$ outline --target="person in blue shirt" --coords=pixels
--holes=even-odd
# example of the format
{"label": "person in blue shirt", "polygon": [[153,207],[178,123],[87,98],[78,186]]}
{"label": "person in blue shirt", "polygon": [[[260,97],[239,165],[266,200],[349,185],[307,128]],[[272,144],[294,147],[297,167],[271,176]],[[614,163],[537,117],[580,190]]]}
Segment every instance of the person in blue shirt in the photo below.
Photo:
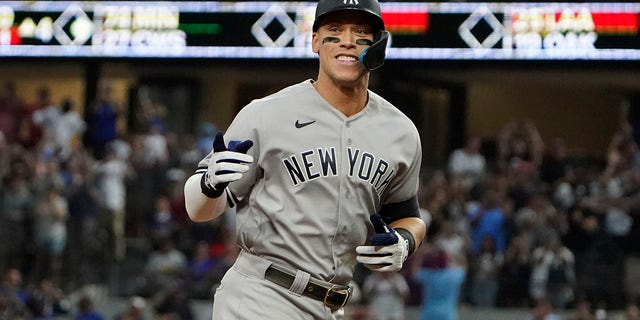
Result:
{"label": "person in blue shirt", "polygon": [[420,258],[416,258],[413,270],[413,277],[422,287],[422,300],[421,320],[430,320],[434,319],[443,320],[459,320],[458,310],[460,291],[466,276],[466,267],[462,259],[450,255],[441,248],[432,243],[425,243],[424,255]]}
{"label": "person in blue shirt", "polygon": [[100,313],[94,309],[93,302],[90,297],[85,295],[80,298],[78,302],[78,312],[73,319],[76,320],[105,320],[105,317]]}

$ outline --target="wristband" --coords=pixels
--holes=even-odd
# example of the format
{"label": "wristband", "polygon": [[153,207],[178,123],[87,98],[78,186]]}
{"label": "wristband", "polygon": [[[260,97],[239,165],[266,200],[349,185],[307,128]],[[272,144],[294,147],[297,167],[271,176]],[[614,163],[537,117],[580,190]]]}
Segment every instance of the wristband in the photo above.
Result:
{"label": "wristband", "polygon": [[221,196],[224,190],[224,187],[219,190],[218,190],[213,187],[209,186],[206,182],[206,177],[207,173],[206,172],[202,174],[200,182],[201,189],[202,193],[208,197],[213,199]]}
{"label": "wristband", "polygon": [[404,238],[408,243],[408,256],[409,256],[414,252],[416,248],[414,235],[406,229],[404,228],[394,228],[394,230]]}

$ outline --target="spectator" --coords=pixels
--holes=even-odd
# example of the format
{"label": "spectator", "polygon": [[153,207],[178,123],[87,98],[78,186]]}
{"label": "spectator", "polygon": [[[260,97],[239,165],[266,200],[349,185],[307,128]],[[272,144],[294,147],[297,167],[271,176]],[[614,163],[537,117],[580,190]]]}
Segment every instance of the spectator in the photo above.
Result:
{"label": "spectator", "polygon": [[3,133],[7,143],[11,144],[15,142],[18,138],[24,105],[23,101],[18,96],[17,97],[15,83],[8,80],[4,85],[0,94],[0,132]]}
{"label": "spectator", "polygon": [[624,311],[624,315],[622,319],[620,320],[640,320],[640,299],[636,298],[630,301],[625,307]]}
{"label": "spectator", "polygon": [[434,319],[443,320],[458,320],[458,308],[460,300],[460,291],[466,276],[466,264],[464,260],[459,260],[454,256],[448,255],[446,251],[431,243],[426,243],[421,250],[421,255],[417,256],[414,261],[412,266],[413,276],[421,285],[423,302],[422,300],[421,320],[428,320]]}
{"label": "spectator", "polygon": [[214,138],[218,131],[216,127],[212,123],[206,122],[202,122],[198,127],[198,133],[197,140],[195,143],[195,145],[200,154],[200,158],[206,156],[210,151],[212,147]]}
{"label": "spectator", "polygon": [[551,302],[545,298],[541,298],[536,300],[530,314],[524,319],[529,320],[560,320],[562,319],[559,315],[554,312],[554,308]]}
{"label": "spectator", "polygon": [[34,101],[25,105],[22,116],[22,120],[20,125],[19,140],[21,145],[29,149],[35,147],[40,141],[42,137],[42,128],[34,122],[34,114],[39,110],[45,109],[53,104],[51,100],[49,88],[45,86],[42,86],[37,89],[36,96]]}
{"label": "spectator", "polygon": [[501,300],[500,305],[508,307],[525,307],[530,305],[529,294],[529,281],[531,274],[532,263],[531,252],[531,242],[529,238],[521,234],[512,239],[507,248],[505,254],[504,263],[500,272],[500,294]]}
{"label": "spectator", "polygon": [[486,236],[492,237],[494,243],[496,252],[500,253],[504,253],[507,239],[506,238],[505,224],[506,214],[504,208],[505,197],[504,192],[500,186],[492,183],[493,184],[487,184],[483,192],[481,207],[476,210],[469,213],[470,224],[471,226],[472,254],[477,254],[480,250]]}
{"label": "spectator", "polygon": [[208,299],[212,297],[212,292],[215,288],[221,279],[221,277],[216,276],[215,272],[217,264],[221,263],[220,258],[213,258],[210,252],[209,244],[204,241],[199,241],[196,245],[193,255],[188,264],[186,282],[190,297],[198,299]]}
{"label": "spectator", "polygon": [[420,208],[420,215],[422,220],[428,225],[429,225],[427,237],[433,237],[439,230],[441,222],[448,218],[448,214],[447,209],[449,184],[447,180],[445,172],[441,170],[435,170],[426,178],[424,177],[420,179],[421,186],[418,193]]}
{"label": "spectator", "polygon": [[22,165],[13,166],[13,171],[6,181],[7,185],[5,192],[1,194],[0,203],[2,210],[0,210],[0,263],[6,267],[9,262],[21,269],[25,261],[25,254],[28,240],[27,236],[27,232],[30,226],[28,222],[32,220],[34,196],[29,187],[28,182],[23,172]]}
{"label": "spectator", "polygon": [[185,253],[176,249],[173,241],[169,238],[164,238],[159,243],[157,248],[152,252],[147,261],[144,269],[145,271],[144,276],[145,284],[143,288],[140,288],[143,296],[150,296],[173,287],[178,283],[184,281],[186,271],[187,271],[188,260]]}
{"label": "spectator", "polygon": [[110,144],[107,148],[105,158],[101,161],[97,162],[94,172],[96,176],[96,182],[98,187],[99,197],[103,210],[103,217],[107,222],[109,232],[112,240],[110,246],[110,257],[116,261],[121,261],[125,256],[126,251],[125,234],[125,207],[127,195],[126,183],[126,179],[132,176],[133,172],[127,159],[123,159],[118,156],[117,150],[115,144]]}
{"label": "spectator", "polygon": [[34,319],[50,319],[66,315],[70,312],[64,304],[65,294],[61,288],[49,278],[46,278],[41,280],[36,288],[32,291],[30,293],[28,301],[28,306],[34,317]]}
{"label": "spectator", "polygon": [[459,261],[466,266],[467,257],[470,253],[470,237],[459,230],[452,220],[445,220],[441,225],[440,230],[436,236],[435,234],[434,241],[436,245],[444,250],[449,258],[455,261]]}
{"label": "spectator", "polygon": [[6,179],[10,172],[11,168],[11,163],[13,156],[13,149],[16,144],[11,144],[7,143],[4,133],[0,131],[0,196],[3,192],[6,187]]}
{"label": "spectator", "polygon": [[30,317],[30,313],[27,307],[28,297],[28,292],[24,289],[23,284],[22,272],[15,268],[9,268],[4,275],[2,283],[0,285],[0,319],[27,319]]}
{"label": "spectator", "polygon": [[98,279],[105,279],[107,264],[103,263],[104,249],[107,244],[105,233],[100,223],[100,212],[98,191],[95,183],[94,160],[86,150],[82,149],[72,154],[66,163],[70,181],[65,191],[65,195],[68,200],[69,211],[68,228],[68,263],[66,267],[67,274],[75,275],[69,281],[71,286],[79,286],[88,282],[96,283]]}
{"label": "spectator", "polygon": [[146,316],[148,312],[147,309],[147,304],[144,298],[137,296],[133,296],[135,297],[130,298],[125,309],[121,312],[116,315],[113,320],[146,320],[150,318]]}
{"label": "spectator", "polygon": [[362,293],[367,298],[370,315],[370,320],[401,320],[406,318],[405,307],[405,302],[409,293],[409,287],[407,281],[401,273],[395,272],[391,273],[383,272],[371,272],[364,282],[362,288]]}
{"label": "spectator", "polygon": [[32,122],[40,128],[42,134],[41,139],[41,143],[45,145],[38,148],[44,148],[49,150],[53,150],[51,154],[54,154],[56,149],[55,140],[55,131],[59,128],[56,128],[57,122],[61,115],[61,107],[57,104],[53,103],[34,111],[32,115]]}
{"label": "spectator", "polygon": [[539,246],[543,244],[551,233],[556,233],[565,234],[567,231],[567,227],[564,214],[558,212],[556,208],[551,203],[547,195],[540,191],[536,191],[529,195],[524,206],[516,211],[512,220],[515,233],[528,237],[533,247]]}
{"label": "spectator", "polygon": [[495,307],[499,291],[500,278],[499,280],[500,271],[504,262],[504,258],[503,253],[496,250],[494,238],[488,235],[483,238],[482,244],[478,253],[474,255],[473,259],[471,279],[471,301],[475,306],[488,308]]}
{"label": "spectator", "polygon": [[532,257],[532,272],[530,280],[530,294],[532,299],[536,300],[543,299],[547,300],[552,304],[554,308],[566,308],[574,298],[575,274],[573,253],[566,247],[562,243],[559,237],[557,235],[548,237],[546,244],[533,250]]}
{"label": "spectator", "polygon": [[151,213],[148,221],[149,231],[148,235],[150,239],[156,243],[162,239],[169,238],[174,238],[178,230],[179,226],[175,216],[171,209],[169,198],[163,195],[158,195],[155,200],[155,210]]}
{"label": "spectator", "polygon": [[186,291],[182,286],[175,286],[166,291],[164,296],[160,297],[158,302],[155,306],[156,313],[159,319],[191,320],[195,318],[192,309],[190,300]]}
{"label": "spectator", "polygon": [[464,147],[456,149],[450,154],[447,165],[449,176],[453,179],[457,177],[462,179],[467,187],[471,188],[477,184],[483,179],[487,169],[484,155],[480,153],[481,141],[480,137],[473,136],[468,138],[465,143]]}
{"label": "spectator", "polygon": [[66,247],[67,241],[67,221],[69,213],[68,208],[68,201],[56,187],[49,189],[44,199],[38,203],[35,210],[34,229],[36,248],[36,261],[35,278],[40,279],[44,277],[51,277],[53,281],[60,281],[62,269],[62,256]]}
{"label": "spectator", "polygon": [[144,156],[144,160],[149,167],[158,167],[165,171],[169,160],[169,153],[167,139],[160,125],[156,124],[150,126],[147,133],[143,137]]}
{"label": "spectator", "polygon": [[595,273],[596,261],[598,254],[597,242],[601,235],[600,217],[597,214],[587,209],[580,206],[575,206],[570,209],[568,213],[569,217],[569,230],[563,237],[563,242],[573,254],[575,259],[575,267],[576,283],[575,287],[576,293],[580,293],[589,295],[595,292],[596,288]]}
{"label": "spectator", "polygon": [[540,166],[542,162],[544,147],[544,142],[535,124],[530,120],[522,121],[510,121],[502,128],[498,135],[498,167],[505,172],[513,170],[523,172],[538,172]]}
{"label": "spectator", "polygon": [[93,301],[90,296],[84,295],[79,300],[77,305],[78,311],[72,320],[105,320],[105,317],[99,312],[94,309]]}
{"label": "spectator", "polygon": [[86,124],[77,111],[73,107],[73,102],[68,98],[64,100],[59,108],[59,113],[52,120],[52,136],[56,152],[59,158],[65,161],[69,157],[72,151],[76,150],[79,139],[86,129]]}
{"label": "spectator", "polygon": [[578,299],[577,298],[575,305],[574,310],[567,318],[567,320],[596,320],[595,313],[594,315],[594,310],[592,310],[591,302],[587,298],[583,297]]}
{"label": "spectator", "polygon": [[540,168],[540,179],[544,182],[553,185],[562,180],[571,172],[571,166],[569,162],[567,146],[564,139],[556,137],[552,142],[549,148],[545,150]]}
{"label": "spectator", "polygon": [[119,118],[124,111],[124,107],[113,99],[113,93],[111,85],[105,85],[101,87],[96,100],[87,111],[88,115],[87,126],[89,129],[87,132],[87,140],[86,144],[89,149],[93,151],[94,156],[98,159],[102,159],[106,153],[108,144],[118,137],[118,122]]}
{"label": "spectator", "polygon": [[454,225],[454,229],[459,233],[464,235],[470,242],[470,236],[469,213],[475,211],[479,205],[479,201],[476,198],[477,191],[479,190],[478,185],[474,188],[468,188],[461,178],[452,177],[448,185],[448,200],[446,205],[446,209],[448,217],[447,219]]}

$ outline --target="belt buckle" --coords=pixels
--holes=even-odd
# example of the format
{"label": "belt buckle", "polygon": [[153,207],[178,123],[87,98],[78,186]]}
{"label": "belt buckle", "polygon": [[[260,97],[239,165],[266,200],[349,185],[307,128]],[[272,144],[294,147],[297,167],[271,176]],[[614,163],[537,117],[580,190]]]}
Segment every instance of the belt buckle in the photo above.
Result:
{"label": "belt buckle", "polygon": [[[326,292],[323,301],[323,303],[327,306],[334,312],[340,308],[344,307],[347,303],[350,297],[352,288],[348,286],[345,288],[341,289],[337,289],[338,285],[332,285]],[[331,293],[333,292],[344,295],[345,298],[343,300],[340,305],[336,305],[328,301],[330,293]]]}

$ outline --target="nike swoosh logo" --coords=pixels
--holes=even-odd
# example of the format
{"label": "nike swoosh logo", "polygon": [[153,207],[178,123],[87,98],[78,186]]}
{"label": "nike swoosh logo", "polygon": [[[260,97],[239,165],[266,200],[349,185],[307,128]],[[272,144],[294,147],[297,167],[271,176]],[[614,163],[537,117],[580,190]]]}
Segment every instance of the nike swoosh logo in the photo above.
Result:
{"label": "nike swoosh logo", "polygon": [[295,127],[298,128],[302,128],[309,125],[314,123],[316,122],[315,120],[307,122],[299,122],[299,120],[296,120]]}

